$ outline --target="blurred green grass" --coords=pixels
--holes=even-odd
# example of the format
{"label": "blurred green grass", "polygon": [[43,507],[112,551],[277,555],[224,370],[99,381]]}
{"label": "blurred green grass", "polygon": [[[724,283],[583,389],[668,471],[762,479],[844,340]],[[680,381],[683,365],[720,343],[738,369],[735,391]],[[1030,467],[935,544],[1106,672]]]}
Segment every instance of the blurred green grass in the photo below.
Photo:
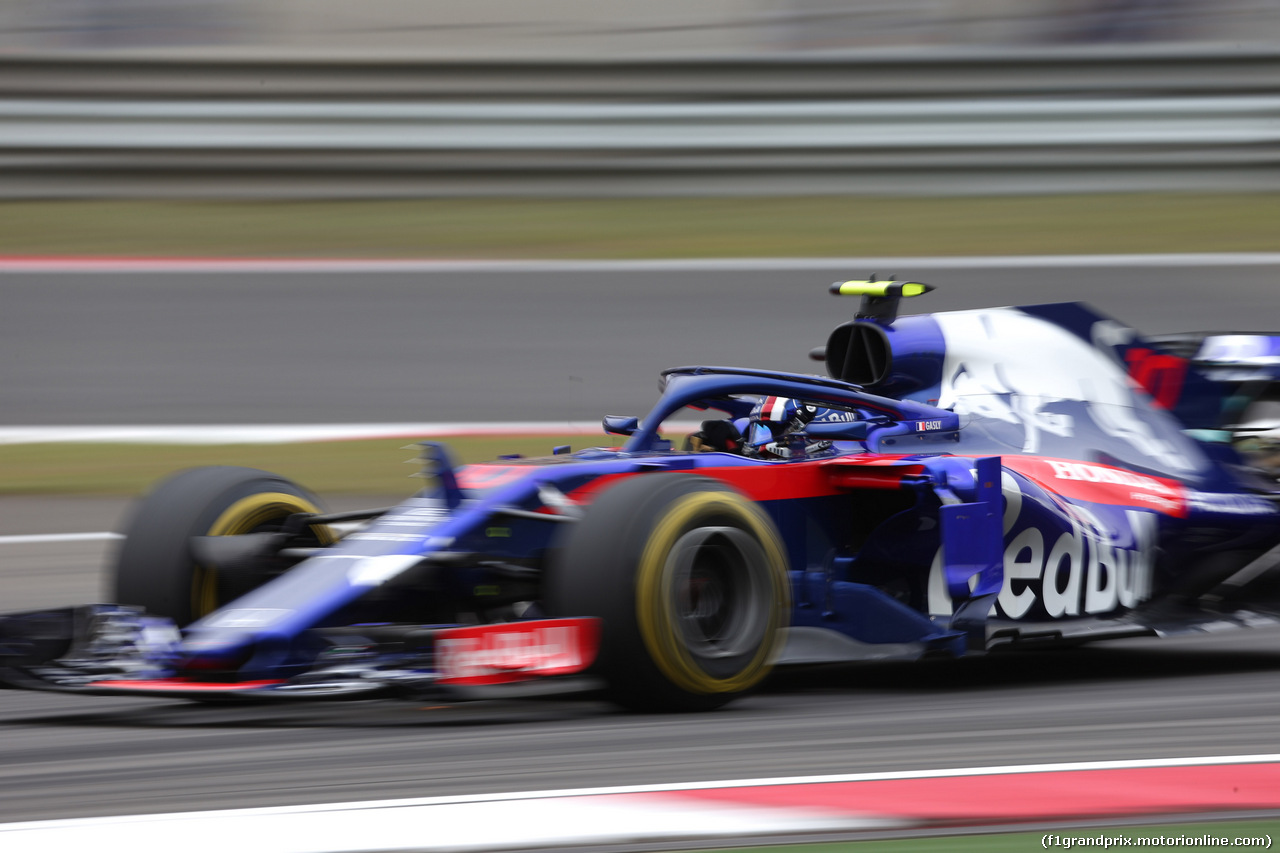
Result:
{"label": "blurred green grass", "polygon": [[1174,193],[956,198],[799,197],[579,199],[439,199],[368,201],[13,201],[0,203],[0,254],[35,255],[394,257],[514,259],[523,258],[665,258],[793,256],[881,256],[1259,251],[1280,250],[1280,193],[1222,195]]}
{"label": "blurred green grass", "polygon": [[[0,494],[20,495],[55,494],[136,496],[144,493],[156,482],[180,469],[210,465],[240,465],[268,470],[288,477],[318,493],[407,497],[419,488],[421,481],[410,476],[418,467],[402,463],[417,456],[408,439],[391,439],[249,445],[168,445],[53,443],[0,446]],[[450,437],[444,439],[456,464],[496,459],[499,455],[545,456],[558,444],[578,448],[615,445],[620,438],[601,436],[512,436]]]}

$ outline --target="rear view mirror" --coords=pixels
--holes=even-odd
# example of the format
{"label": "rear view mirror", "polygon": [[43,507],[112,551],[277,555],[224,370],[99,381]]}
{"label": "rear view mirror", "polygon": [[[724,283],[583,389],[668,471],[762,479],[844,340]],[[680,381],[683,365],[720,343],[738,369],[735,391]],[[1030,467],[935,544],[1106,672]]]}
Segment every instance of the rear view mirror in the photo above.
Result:
{"label": "rear view mirror", "polygon": [[604,432],[611,435],[632,436],[639,428],[639,422],[636,416],[606,415],[602,421]]}

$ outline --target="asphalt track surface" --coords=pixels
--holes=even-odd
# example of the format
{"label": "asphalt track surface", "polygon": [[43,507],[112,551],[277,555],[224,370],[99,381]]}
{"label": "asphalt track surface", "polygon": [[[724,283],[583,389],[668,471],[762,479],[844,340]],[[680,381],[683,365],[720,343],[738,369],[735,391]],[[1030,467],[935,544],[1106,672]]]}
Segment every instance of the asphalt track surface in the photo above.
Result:
{"label": "asphalt track surface", "polygon": [[[450,707],[388,702],[273,706],[205,706],[153,700],[0,693],[0,821],[612,785],[1048,762],[1275,752],[1280,733],[1280,633],[1259,631],[1171,641],[1132,641],[1079,649],[922,664],[873,664],[782,675],[762,692],[711,715],[644,716],[621,713],[593,699],[498,702]],[[358,383],[374,366],[424,358],[396,333],[379,332],[377,315],[405,331],[407,309],[434,288],[479,306],[486,286],[494,305],[477,316],[503,315],[510,346],[484,359],[493,338],[454,364],[475,383],[487,376],[545,378],[571,368],[585,379],[653,356],[633,347],[659,336],[664,362],[717,361],[805,369],[804,349],[820,340],[845,304],[821,294],[821,285],[844,271],[693,275],[539,277],[520,283],[514,275],[432,283],[430,276],[278,282],[202,276],[130,281],[57,276],[0,278],[7,307],[15,288],[53,318],[60,288],[67,307],[85,298],[104,310],[113,295],[129,304],[111,317],[76,308],[76,322],[50,333],[68,348],[64,358],[4,312],[3,345],[13,347],[10,331],[41,350],[0,381],[6,395],[23,394],[18,414],[2,406],[10,423],[76,423],[66,390],[39,387],[96,360],[128,400],[92,414],[102,422],[198,420],[245,420],[368,419],[367,406],[391,407],[377,419],[422,419],[402,407],[411,395],[424,406],[445,405],[422,364],[396,375],[420,385]],[[1198,327],[1263,328],[1275,322],[1276,268],[1013,271],[918,275],[945,285],[929,308],[1046,301],[1071,291],[1152,332]],[[337,372],[322,399],[291,393],[255,408],[233,384],[165,383],[170,365],[149,374],[153,389],[133,374],[146,348],[112,357],[112,345],[163,335],[171,357],[182,353],[181,335],[163,328],[176,317],[207,318],[227,289],[244,298],[234,309],[277,331],[274,346],[318,357],[337,340],[338,316],[367,336],[323,365]],[[0,544],[0,610],[15,610],[97,600],[108,542]],[[0,499],[0,534],[112,530],[125,507],[113,500]],[[569,313],[585,339],[529,341],[546,320],[501,305],[522,290],[540,291],[548,314]],[[265,358],[254,342],[204,349],[191,331],[192,366],[198,352],[224,359],[215,374],[247,370]],[[503,401],[462,395],[448,420],[480,419]],[[195,388],[229,394],[191,414],[184,409]],[[710,330],[728,316],[739,326],[733,336]],[[309,390],[327,384],[312,377],[294,381]],[[642,394],[652,393],[652,372],[646,363]],[[317,329],[318,315],[333,312],[332,326]],[[552,351],[538,371],[525,364]],[[113,320],[122,325],[108,337],[101,329]],[[547,418],[547,412],[519,412],[520,418]],[[598,348],[598,362],[576,362]]]}
{"label": "asphalt track surface", "polygon": [[213,424],[595,420],[607,413],[642,415],[653,402],[659,370],[686,364],[723,364],[809,372],[822,369],[806,358],[838,322],[853,317],[858,301],[826,294],[827,283],[877,272],[933,283],[940,289],[904,307],[904,313],[1081,299],[1145,332],[1158,333],[1198,328],[1255,329],[1280,326],[1275,297],[1280,290],[1280,265],[1110,266],[1059,268],[969,265],[953,269],[926,264],[885,269],[851,261],[828,267],[703,269],[571,265],[525,272],[483,266],[400,273],[32,273],[0,272],[0,425]]}

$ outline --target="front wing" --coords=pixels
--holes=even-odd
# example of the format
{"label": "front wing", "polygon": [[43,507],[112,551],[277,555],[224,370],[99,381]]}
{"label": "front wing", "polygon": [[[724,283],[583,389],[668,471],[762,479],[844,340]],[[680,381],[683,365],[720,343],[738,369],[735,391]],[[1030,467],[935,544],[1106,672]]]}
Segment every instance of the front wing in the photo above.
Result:
{"label": "front wing", "polygon": [[596,681],[583,675],[598,653],[600,631],[598,620],[589,618],[540,620],[461,626],[362,625],[314,632],[327,647],[312,666],[284,677],[247,679],[232,672],[188,670],[176,627],[169,620],[149,616],[135,608],[93,604],[83,607],[22,613],[0,617],[0,687],[105,695],[134,695],[214,701],[221,699],[370,698],[379,696],[440,697],[456,700],[571,692],[598,688]]}

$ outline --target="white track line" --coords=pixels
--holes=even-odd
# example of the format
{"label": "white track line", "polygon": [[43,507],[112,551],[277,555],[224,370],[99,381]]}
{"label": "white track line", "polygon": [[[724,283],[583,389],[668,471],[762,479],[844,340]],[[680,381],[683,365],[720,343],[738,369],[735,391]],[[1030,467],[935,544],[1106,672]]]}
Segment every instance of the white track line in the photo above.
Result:
{"label": "white track line", "polygon": [[64,533],[56,534],[10,535],[0,535],[0,545],[11,544],[43,544],[73,542],[100,541],[116,540],[123,538],[122,534],[104,531],[99,532]]}
{"label": "white track line", "polygon": [[904,821],[836,814],[817,810],[697,803],[620,801],[616,798],[583,798],[449,804],[367,812],[328,811],[316,813],[237,814],[233,816],[215,812],[116,819],[110,822],[91,820],[0,826],[0,842],[7,853],[45,853],[50,850],[92,850],[184,851],[188,853],[224,853],[229,849],[278,853],[336,853],[350,851],[469,851],[575,847],[583,845],[696,840],[894,828],[911,825]]}
{"label": "white track line", "polygon": [[[384,438],[415,439],[457,436],[515,435],[591,435],[608,442],[599,421],[563,421],[559,422],[455,423],[402,423],[258,425],[143,425],[65,426],[18,426],[0,427],[0,445],[11,444],[91,442],[98,443],[220,444],[311,442]],[[688,426],[692,429],[698,428],[691,422]],[[674,421],[673,427],[684,426]]]}
{"label": "white track line", "polygon": [[591,273],[630,272],[816,270],[831,269],[864,270],[871,268],[891,272],[890,267],[915,270],[1008,268],[1232,266],[1280,265],[1280,252],[1253,252],[1249,253],[1224,253],[917,257],[805,258],[729,258],[630,260],[554,260],[326,259],[214,258],[0,257],[0,272],[97,273],[416,273],[586,272]]}

